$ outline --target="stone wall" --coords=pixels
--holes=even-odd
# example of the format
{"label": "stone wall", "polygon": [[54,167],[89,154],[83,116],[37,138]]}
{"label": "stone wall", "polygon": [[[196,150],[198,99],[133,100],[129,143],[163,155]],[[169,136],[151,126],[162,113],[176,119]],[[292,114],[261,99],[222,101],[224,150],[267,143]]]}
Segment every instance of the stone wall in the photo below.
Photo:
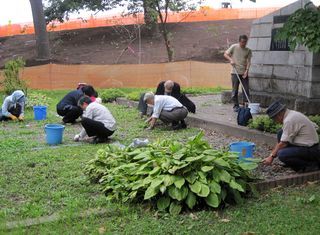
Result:
{"label": "stone wall", "polygon": [[303,7],[308,1],[300,0],[260,19],[253,21],[248,47],[251,48],[253,53],[252,64],[250,71],[250,85],[253,102],[260,102],[263,106],[267,106],[274,100],[279,99],[286,103],[291,108],[310,114],[320,113],[320,55],[309,52],[307,48],[300,46],[293,52],[289,51],[271,50],[272,30],[282,27],[286,17]]}

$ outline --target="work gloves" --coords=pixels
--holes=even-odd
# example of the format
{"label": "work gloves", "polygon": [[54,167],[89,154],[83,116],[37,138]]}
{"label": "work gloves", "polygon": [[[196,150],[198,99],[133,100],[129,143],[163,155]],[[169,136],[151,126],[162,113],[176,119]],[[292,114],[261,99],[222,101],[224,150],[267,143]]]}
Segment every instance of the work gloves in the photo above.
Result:
{"label": "work gloves", "polygon": [[16,121],[19,119],[15,116],[11,114],[10,113],[9,117],[11,120]]}

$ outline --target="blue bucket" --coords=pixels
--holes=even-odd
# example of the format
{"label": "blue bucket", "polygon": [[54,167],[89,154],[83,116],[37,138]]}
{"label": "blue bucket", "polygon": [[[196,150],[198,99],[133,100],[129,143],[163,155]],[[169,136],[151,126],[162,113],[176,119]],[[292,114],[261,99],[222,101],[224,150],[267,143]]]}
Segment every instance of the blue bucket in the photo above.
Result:
{"label": "blue bucket", "polygon": [[47,124],[46,126],[45,124],[45,128],[46,138],[47,144],[52,145],[57,145],[62,143],[62,139],[65,126],[58,124]]}
{"label": "blue bucket", "polygon": [[34,114],[34,120],[45,120],[47,116],[47,107],[45,106],[33,106]]}
{"label": "blue bucket", "polygon": [[251,158],[253,157],[253,153],[255,150],[255,144],[251,142],[233,142],[235,143],[231,143],[229,147],[231,152],[235,152],[239,153],[239,158]]}

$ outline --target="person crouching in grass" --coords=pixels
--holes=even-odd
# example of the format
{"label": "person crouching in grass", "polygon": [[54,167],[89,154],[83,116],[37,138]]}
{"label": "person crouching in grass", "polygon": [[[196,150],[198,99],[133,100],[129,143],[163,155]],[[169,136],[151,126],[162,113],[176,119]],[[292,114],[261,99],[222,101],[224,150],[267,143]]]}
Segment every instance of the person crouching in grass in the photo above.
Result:
{"label": "person crouching in grass", "polygon": [[17,121],[17,120],[22,121],[24,120],[24,112],[26,100],[24,92],[20,90],[15,90],[11,95],[6,97],[4,101],[0,110],[0,121],[6,121],[10,120]]}
{"label": "person crouching in grass", "polygon": [[149,125],[148,129],[150,130],[154,128],[157,119],[159,119],[165,123],[172,123],[172,129],[175,130],[181,129],[185,129],[187,126],[184,120],[188,114],[188,110],[175,98],[171,96],[163,95],[155,95],[151,92],[144,95],[144,100],[148,105],[153,106],[153,113],[151,117],[146,121]]}
{"label": "person crouching in grass", "polygon": [[107,142],[108,138],[115,132],[116,128],[116,122],[110,111],[106,107],[101,104],[92,101],[89,96],[85,96],[79,99],[79,106],[83,111],[81,122],[83,128],[80,133],[75,136],[73,140],[78,141],[83,140],[87,136],[94,137],[93,143],[103,143]]}

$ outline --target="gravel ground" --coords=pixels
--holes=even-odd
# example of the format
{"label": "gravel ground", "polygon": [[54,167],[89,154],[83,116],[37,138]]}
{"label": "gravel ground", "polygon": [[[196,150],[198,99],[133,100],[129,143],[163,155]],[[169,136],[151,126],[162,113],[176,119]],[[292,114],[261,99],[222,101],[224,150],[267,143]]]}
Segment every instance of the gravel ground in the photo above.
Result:
{"label": "gravel ground", "polygon": [[[270,166],[266,166],[262,164],[259,164],[259,167],[256,169],[255,174],[259,177],[265,179],[276,179],[280,177],[286,176],[288,175],[297,174],[289,168],[284,168],[278,160],[279,159],[275,159],[274,163]],[[220,149],[224,149],[228,148],[229,144],[233,142],[244,141],[246,140],[236,138],[232,136],[228,136],[211,130],[207,130],[206,133],[206,138],[212,146],[213,148]],[[272,150],[266,145],[256,145],[256,149],[254,153],[254,158],[264,159],[270,152]]]}

